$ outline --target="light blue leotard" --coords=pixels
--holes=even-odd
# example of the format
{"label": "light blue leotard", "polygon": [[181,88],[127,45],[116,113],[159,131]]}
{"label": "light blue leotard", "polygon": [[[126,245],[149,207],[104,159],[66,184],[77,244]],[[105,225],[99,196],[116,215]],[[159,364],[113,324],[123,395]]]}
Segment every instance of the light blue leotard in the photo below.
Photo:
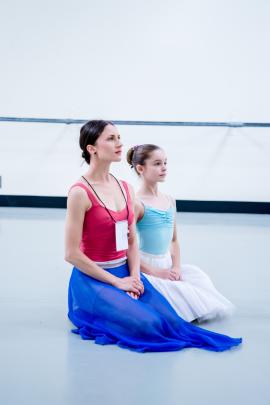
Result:
{"label": "light blue leotard", "polygon": [[137,229],[139,236],[139,246],[141,251],[155,255],[159,255],[164,254],[169,250],[172,239],[174,226],[174,208],[172,207],[166,210],[161,210],[144,204],[144,215],[141,220],[137,224]]}

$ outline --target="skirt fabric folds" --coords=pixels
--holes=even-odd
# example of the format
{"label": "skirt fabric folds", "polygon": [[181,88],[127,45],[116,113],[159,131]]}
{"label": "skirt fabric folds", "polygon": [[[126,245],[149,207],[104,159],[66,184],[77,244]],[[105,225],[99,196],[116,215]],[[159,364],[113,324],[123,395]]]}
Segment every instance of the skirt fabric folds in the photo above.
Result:
{"label": "skirt fabric folds", "polygon": [[[74,267],[70,280],[68,301],[69,307],[68,317],[77,328],[73,332],[78,334],[84,339],[92,339],[98,344],[113,344],[139,352],[149,352],[174,351],[189,347],[194,347],[214,351],[223,351],[240,344],[242,340],[241,338],[234,338],[203,329],[185,321],[179,317],[168,302],[150,283],[142,274],[141,277],[145,290],[139,300],[135,300],[128,295],[124,291],[86,275]],[[128,264],[106,270],[118,277],[125,277],[129,275]]]}
{"label": "skirt fabric folds", "polygon": [[[172,281],[168,279],[162,279],[151,275],[145,274],[145,276],[156,289],[165,297],[175,310],[179,316],[189,322],[195,320],[200,322],[216,318],[221,318],[231,314],[234,310],[233,304],[220,293],[215,287],[206,273],[196,266],[187,264],[183,264],[180,270],[182,279],[179,281]],[[154,255],[140,251],[140,256],[143,262],[155,268],[168,269],[172,267],[172,261],[170,251],[163,255]]]}

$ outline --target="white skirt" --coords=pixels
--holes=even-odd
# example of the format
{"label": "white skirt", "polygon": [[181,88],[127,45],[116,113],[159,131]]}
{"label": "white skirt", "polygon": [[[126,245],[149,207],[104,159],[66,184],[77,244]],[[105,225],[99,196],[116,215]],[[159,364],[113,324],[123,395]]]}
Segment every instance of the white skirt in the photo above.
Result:
{"label": "white skirt", "polygon": [[[197,266],[186,264],[181,265],[180,272],[182,280],[176,281],[172,281],[168,279],[163,279],[150,275],[144,273],[144,275],[149,281],[170,303],[180,317],[189,322],[196,320],[200,322],[216,318],[220,318],[229,315],[233,312],[234,308],[233,304],[217,291],[209,277]],[[171,255],[169,251],[164,255],[153,255],[140,251],[141,260],[155,268],[171,269],[172,263]]]}

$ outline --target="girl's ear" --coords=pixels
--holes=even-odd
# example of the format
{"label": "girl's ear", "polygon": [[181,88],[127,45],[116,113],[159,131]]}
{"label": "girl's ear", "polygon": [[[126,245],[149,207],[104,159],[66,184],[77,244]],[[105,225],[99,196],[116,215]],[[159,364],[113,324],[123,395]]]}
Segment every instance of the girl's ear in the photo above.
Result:
{"label": "girl's ear", "polygon": [[136,167],[137,172],[141,175],[144,171],[144,166],[139,164],[137,164]]}

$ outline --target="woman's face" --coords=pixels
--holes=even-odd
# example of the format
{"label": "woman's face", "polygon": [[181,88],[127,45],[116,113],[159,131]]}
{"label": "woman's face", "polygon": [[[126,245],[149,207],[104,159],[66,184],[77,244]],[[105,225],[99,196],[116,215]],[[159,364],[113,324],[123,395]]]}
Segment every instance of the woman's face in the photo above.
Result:
{"label": "woman's face", "polygon": [[109,162],[116,162],[121,161],[122,148],[122,144],[118,130],[114,125],[108,124],[104,129],[94,145],[96,154],[98,159]]}
{"label": "woman's face", "polygon": [[167,158],[164,151],[162,149],[159,149],[152,151],[149,158],[145,160],[144,166],[140,166],[142,170],[141,171],[141,175],[146,181],[153,182],[161,182],[165,181],[167,170]]}

